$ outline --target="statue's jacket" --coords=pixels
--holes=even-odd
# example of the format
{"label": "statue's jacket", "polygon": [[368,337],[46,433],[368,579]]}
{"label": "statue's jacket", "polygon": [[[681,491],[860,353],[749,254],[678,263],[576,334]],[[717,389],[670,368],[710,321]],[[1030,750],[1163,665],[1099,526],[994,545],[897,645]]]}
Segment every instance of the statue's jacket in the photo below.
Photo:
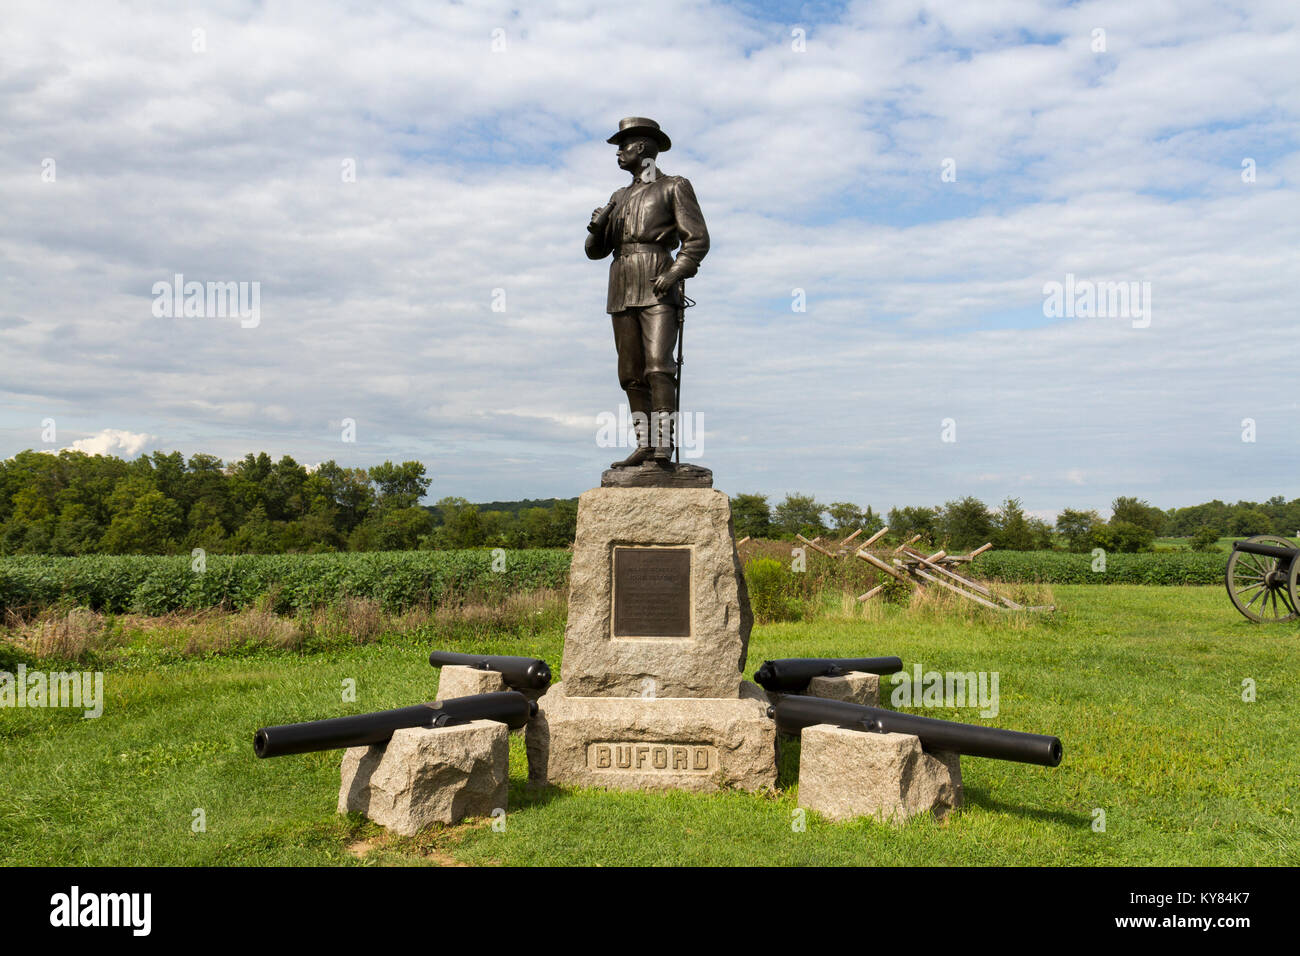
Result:
{"label": "statue's jacket", "polygon": [[[611,313],[663,303],[682,305],[682,280],[694,276],[710,245],[707,228],[690,182],[683,177],[659,175],[648,183],[638,179],[632,185],[615,191],[611,197],[614,208],[606,220],[604,230],[588,234],[585,253],[594,261],[614,253],[609,274],[607,312]],[[662,299],[656,298],[652,288],[655,278],[669,267],[677,281],[672,293]],[[674,261],[671,253],[680,243],[681,247]]]}

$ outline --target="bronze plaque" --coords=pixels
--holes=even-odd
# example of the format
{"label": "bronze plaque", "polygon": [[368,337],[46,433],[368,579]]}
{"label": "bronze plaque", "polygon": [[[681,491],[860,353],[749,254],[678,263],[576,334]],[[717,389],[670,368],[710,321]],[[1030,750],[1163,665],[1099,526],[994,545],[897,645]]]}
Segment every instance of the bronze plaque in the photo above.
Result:
{"label": "bronze plaque", "polygon": [[691,609],[690,590],[691,554],[688,548],[644,548],[616,547],[613,552],[614,582],[613,637],[690,637]]}

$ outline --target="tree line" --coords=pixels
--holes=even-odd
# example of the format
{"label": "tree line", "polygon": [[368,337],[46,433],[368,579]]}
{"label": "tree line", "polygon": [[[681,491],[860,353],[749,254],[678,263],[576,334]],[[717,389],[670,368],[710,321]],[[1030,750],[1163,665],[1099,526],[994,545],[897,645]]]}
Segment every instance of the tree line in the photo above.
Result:
{"label": "tree line", "polygon": [[482,514],[462,498],[445,498],[432,508],[418,504],[432,483],[420,461],[388,462],[368,468],[344,467],[331,460],[310,470],[287,455],[274,462],[265,452],[228,463],[210,455],[157,452],[131,460],[67,450],[54,454],[28,450],[0,463],[0,554],[177,554],[201,548],[214,553],[309,553],[463,547],[493,542],[512,547],[562,547],[572,542],[576,520],[576,502]]}
{"label": "tree line", "polygon": [[[565,547],[573,541],[576,524],[576,498],[474,504],[461,497],[445,497],[431,507],[419,504],[432,483],[420,461],[386,462],[369,468],[344,467],[331,460],[311,470],[287,455],[274,462],[265,452],[226,463],[211,455],[156,452],[133,460],[69,451],[53,454],[28,450],[0,462],[0,554],[176,554],[200,547],[215,553],[263,553],[375,551],[479,547]],[[970,496],[933,507],[895,507],[883,515],[846,501],[824,505],[810,495],[790,494],[773,506],[763,494],[740,494],[731,499],[736,536],[788,539],[850,533],[860,527],[867,535],[887,524],[896,536],[922,535],[927,542],[953,550],[974,549],[988,540],[1001,550],[1148,551],[1157,536],[1192,538],[1193,547],[1208,549],[1221,537],[1271,533],[1290,536],[1300,529],[1300,499],[1229,504],[1219,501],[1164,511],[1134,496],[1114,499],[1111,519],[1103,520],[1096,511],[1064,509],[1053,525],[1026,514],[1019,499],[1009,498],[994,510]]]}
{"label": "tree line", "polygon": [[809,538],[827,535],[846,535],[859,528],[868,535],[888,526],[893,539],[920,534],[926,542],[955,552],[969,550],[990,542],[1001,551],[1063,550],[1085,552],[1099,547],[1108,551],[1135,552],[1151,550],[1157,537],[1189,538],[1194,550],[1213,550],[1220,538],[1261,534],[1295,535],[1300,528],[1300,498],[1289,501],[1278,495],[1262,503],[1241,501],[1232,506],[1219,501],[1165,511],[1137,497],[1118,497],[1112,501],[1112,517],[1103,520],[1096,510],[1063,509],[1053,525],[1025,513],[1021,499],[1009,498],[993,511],[980,500],[969,496],[934,507],[894,507],[884,516],[846,501],[824,505],[808,495],[790,494],[773,506],[760,494],[735,495],[732,504],[736,534],[741,537],[793,539],[797,533]]}

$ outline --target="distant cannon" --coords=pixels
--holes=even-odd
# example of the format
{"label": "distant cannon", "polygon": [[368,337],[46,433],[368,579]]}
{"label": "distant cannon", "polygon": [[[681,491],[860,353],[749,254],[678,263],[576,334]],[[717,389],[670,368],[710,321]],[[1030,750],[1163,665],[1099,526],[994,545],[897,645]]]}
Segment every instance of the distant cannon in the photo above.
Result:
{"label": "distant cannon", "polygon": [[449,699],[373,713],[261,728],[254,734],[254,750],[257,757],[263,758],[387,743],[396,730],[417,727],[431,728],[465,723],[479,719],[497,720],[517,730],[537,713],[537,704],[514,690]]}
{"label": "distant cannon", "polygon": [[822,724],[867,732],[908,734],[917,737],[926,750],[941,751],[1055,767],[1061,762],[1063,751],[1059,737],[1005,730],[919,716],[834,700],[787,694],[769,708],[768,713],[781,733],[798,735],[805,727]]}
{"label": "distant cannon", "polygon": [[534,690],[548,687],[552,678],[551,670],[545,661],[529,657],[496,655],[476,655],[452,652],[434,651],[429,656],[430,664],[436,668],[451,665],[463,666],[500,673],[508,687],[517,690]]}
{"label": "distant cannon", "polygon": [[812,678],[821,676],[832,677],[842,676],[850,672],[858,672],[882,675],[896,673],[904,668],[899,657],[875,657],[871,658],[795,658],[764,661],[755,674],[755,681],[767,690],[776,693],[801,693],[806,690]]}
{"label": "distant cannon", "polygon": [[1225,581],[1230,600],[1245,617],[1256,622],[1283,622],[1300,618],[1300,594],[1297,590],[1297,576],[1300,571],[1300,548],[1286,538],[1272,535],[1259,535],[1235,542],[1226,570]]}

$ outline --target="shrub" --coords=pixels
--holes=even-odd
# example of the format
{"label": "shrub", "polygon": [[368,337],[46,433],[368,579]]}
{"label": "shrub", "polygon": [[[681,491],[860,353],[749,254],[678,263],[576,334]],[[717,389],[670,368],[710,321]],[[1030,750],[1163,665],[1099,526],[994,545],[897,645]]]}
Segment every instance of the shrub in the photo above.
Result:
{"label": "shrub", "polygon": [[795,594],[796,583],[793,574],[781,562],[771,558],[754,558],[745,565],[744,572],[752,611],[757,622],[768,622],[798,620],[802,615],[802,602]]}
{"label": "shrub", "polygon": [[1191,539],[1190,546],[1193,551],[1202,552],[1218,551],[1218,540],[1220,536],[1216,528],[1203,524],[1194,534]]}
{"label": "shrub", "polygon": [[914,589],[907,584],[889,575],[883,575],[882,590],[879,595],[881,600],[889,604],[901,606],[908,606],[911,602]]}
{"label": "shrub", "polygon": [[1156,533],[1149,528],[1130,522],[1112,519],[1108,524],[1096,526],[1092,531],[1092,545],[1107,551],[1131,553],[1151,551]]}

